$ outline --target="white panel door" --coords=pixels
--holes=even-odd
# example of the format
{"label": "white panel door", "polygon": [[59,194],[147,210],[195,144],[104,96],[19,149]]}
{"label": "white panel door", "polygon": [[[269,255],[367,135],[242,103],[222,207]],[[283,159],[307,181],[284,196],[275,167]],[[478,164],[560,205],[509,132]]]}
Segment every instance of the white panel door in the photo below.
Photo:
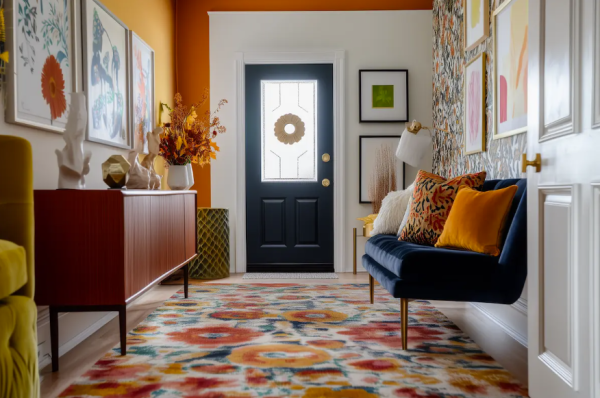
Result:
{"label": "white panel door", "polygon": [[533,167],[528,167],[528,280],[529,388],[531,398],[600,398],[600,247],[600,127],[597,102],[600,97],[599,48],[600,0],[529,0],[528,133],[528,159],[532,161],[537,153],[541,154],[542,164],[540,173]]}

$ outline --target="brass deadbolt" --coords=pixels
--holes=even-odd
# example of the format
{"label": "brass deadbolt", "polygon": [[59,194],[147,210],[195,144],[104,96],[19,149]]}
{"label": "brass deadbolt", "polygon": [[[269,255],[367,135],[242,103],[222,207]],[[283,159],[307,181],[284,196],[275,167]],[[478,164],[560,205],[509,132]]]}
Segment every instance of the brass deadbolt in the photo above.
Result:
{"label": "brass deadbolt", "polygon": [[322,183],[323,187],[329,187],[331,183],[329,179],[326,178],[322,180]]}

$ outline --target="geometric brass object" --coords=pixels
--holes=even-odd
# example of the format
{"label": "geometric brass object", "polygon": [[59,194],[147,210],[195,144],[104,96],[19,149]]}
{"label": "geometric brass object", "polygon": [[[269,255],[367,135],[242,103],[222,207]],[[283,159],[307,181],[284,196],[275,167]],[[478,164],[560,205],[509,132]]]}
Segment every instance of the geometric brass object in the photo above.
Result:
{"label": "geometric brass object", "polygon": [[331,158],[329,154],[327,153],[326,153],[322,155],[322,161],[326,163],[330,161]]}
{"label": "geometric brass object", "polygon": [[111,155],[102,165],[103,181],[111,188],[119,189],[125,187],[127,174],[131,166],[127,159],[121,155]]}
{"label": "geometric brass object", "polygon": [[322,183],[323,187],[329,187],[330,185],[330,180],[326,178],[322,180]]}
{"label": "geometric brass object", "polygon": [[540,172],[542,167],[542,160],[540,152],[536,154],[535,160],[532,161],[528,161],[525,153],[523,153],[522,156],[522,172],[526,174],[526,168],[529,166],[535,166],[536,170],[536,174]]}

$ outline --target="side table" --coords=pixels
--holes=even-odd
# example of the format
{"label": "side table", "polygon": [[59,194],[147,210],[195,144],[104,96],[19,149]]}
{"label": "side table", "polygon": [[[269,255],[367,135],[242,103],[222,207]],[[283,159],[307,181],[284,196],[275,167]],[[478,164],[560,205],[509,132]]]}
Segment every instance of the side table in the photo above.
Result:
{"label": "side table", "polygon": [[360,237],[364,237],[368,238],[366,224],[362,226],[362,235],[358,235],[358,228],[353,228],[353,235],[352,233],[353,239],[353,274],[356,275],[357,273],[357,238]]}

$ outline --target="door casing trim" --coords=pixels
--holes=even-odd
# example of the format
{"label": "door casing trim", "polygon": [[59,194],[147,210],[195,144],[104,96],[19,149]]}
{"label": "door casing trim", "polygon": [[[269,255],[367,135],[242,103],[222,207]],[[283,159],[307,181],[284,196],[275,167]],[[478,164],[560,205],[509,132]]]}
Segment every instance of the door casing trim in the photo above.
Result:
{"label": "door casing trim", "polygon": [[334,168],[333,186],[334,192],[334,271],[343,272],[346,264],[343,244],[346,240],[345,215],[345,200],[344,196],[345,180],[344,166],[345,162],[345,118],[345,50],[340,50],[321,51],[272,52],[264,51],[244,51],[235,53],[236,109],[237,152],[236,157],[236,224],[235,231],[236,272],[246,272],[247,259],[246,244],[246,214],[245,125],[245,66],[252,64],[333,64],[333,100],[334,150],[333,154]]}

